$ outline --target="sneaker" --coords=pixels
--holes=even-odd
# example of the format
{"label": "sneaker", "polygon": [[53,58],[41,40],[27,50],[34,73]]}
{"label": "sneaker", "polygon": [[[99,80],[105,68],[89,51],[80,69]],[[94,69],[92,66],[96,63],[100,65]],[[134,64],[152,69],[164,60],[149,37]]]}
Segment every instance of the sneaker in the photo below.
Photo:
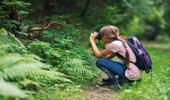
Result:
{"label": "sneaker", "polygon": [[114,79],[110,78],[106,78],[108,79],[102,79],[102,82],[105,83],[114,83]]}
{"label": "sneaker", "polygon": [[102,82],[97,85],[101,86],[106,86],[113,85],[114,84],[114,80],[110,78],[106,78],[108,79],[102,79]]}

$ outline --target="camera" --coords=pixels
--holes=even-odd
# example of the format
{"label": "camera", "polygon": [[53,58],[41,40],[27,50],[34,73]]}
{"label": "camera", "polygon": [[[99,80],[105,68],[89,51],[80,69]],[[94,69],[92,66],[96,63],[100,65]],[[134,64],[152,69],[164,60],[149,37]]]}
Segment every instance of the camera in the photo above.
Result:
{"label": "camera", "polygon": [[99,40],[101,39],[101,37],[99,33],[100,32],[94,32],[92,33],[96,35],[96,39]]}
{"label": "camera", "polygon": [[[99,32],[93,32],[92,34],[94,34],[96,37],[97,40],[99,40],[99,41],[101,40],[101,34]],[[88,44],[88,47],[90,47],[91,48],[91,43]],[[101,43],[99,42],[99,43]],[[101,45],[101,44],[100,45]]]}

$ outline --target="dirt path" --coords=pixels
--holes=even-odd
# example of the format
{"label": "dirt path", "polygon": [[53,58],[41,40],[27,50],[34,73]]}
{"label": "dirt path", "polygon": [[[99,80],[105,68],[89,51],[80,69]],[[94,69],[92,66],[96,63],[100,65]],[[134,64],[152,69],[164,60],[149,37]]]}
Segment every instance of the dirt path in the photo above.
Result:
{"label": "dirt path", "polygon": [[147,47],[160,48],[166,50],[170,50],[170,44],[162,44],[154,42],[148,42],[143,44]]}
{"label": "dirt path", "polygon": [[[86,100],[118,100],[118,92],[114,92],[116,91],[114,89],[107,86],[101,86],[95,85],[97,86],[93,86],[87,87],[88,88],[84,89],[84,93],[86,98]],[[166,50],[170,50],[170,45],[163,45],[159,44],[152,42],[154,43],[147,43],[146,47],[163,48],[162,49]],[[103,75],[102,74],[101,78],[105,78],[107,76]]]}
{"label": "dirt path", "polygon": [[88,87],[85,91],[86,100],[114,100],[112,99],[117,100],[117,92],[116,92],[113,90],[107,87],[102,87],[104,86],[100,87],[102,86],[91,86],[93,87]]}
{"label": "dirt path", "polygon": [[[113,84],[112,86],[105,86],[93,85],[89,87],[88,86],[85,90],[84,88],[84,92],[86,99],[87,100],[119,100],[117,99],[118,95],[118,91],[114,88]],[[104,78],[106,78],[106,75],[104,74],[102,74],[101,79]],[[99,81],[101,81],[100,79]]]}

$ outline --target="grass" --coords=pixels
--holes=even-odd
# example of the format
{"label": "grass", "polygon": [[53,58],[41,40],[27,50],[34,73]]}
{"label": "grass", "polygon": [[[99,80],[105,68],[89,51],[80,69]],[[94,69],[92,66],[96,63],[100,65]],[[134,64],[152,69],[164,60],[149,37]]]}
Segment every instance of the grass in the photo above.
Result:
{"label": "grass", "polygon": [[[115,93],[109,97],[108,96],[109,100],[152,100],[169,100],[170,96],[170,73],[170,50],[170,46],[163,44],[158,44],[158,46],[147,44],[146,47],[151,57],[153,62],[153,66],[152,75],[150,74],[146,74],[144,71],[142,74],[142,81],[138,83],[134,83],[130,86],[124,86],[122,90],[122,91]],[[71,87],[66,90],[61,90],[55,87],[47,91],[53,91],[52,93],[48,92],[43,93],[43,91],[40,95],[43,97],[36,97],[43,100],[46,99],[44,98],[51,100],[86,100],[85,91],[84,92],[81,86],[79,87],[72,85],[74,86],[69,86]],[[88,84],[90,85],[91,84],[97,83],[98,80],[97,79]],[[34,98],[29,98],[29,100],[34,100]],[[87,86],[84,87],[88,87],[88,85]]]}
{"label": "grass", "polygon": [[[170,96],[170,72],[170,51],[170,46],[168,46],[164,44],[158,44],[162,46],[156,46],[148,45],[147,43],[146,47],[148,51],[151,56],[153,62],[153,66],[152,75],[150,74],[146,74],[144,71],[142,74],[142,81],[138,83],[134,83],[130,86],[124,86],[122,90],[122,91],[115,93],[111,96],[107,98],[109,98],[109,100],[148,100],[169,100]],[[52,99],[56,98],[60,100],[86,100],[85,97],[84,91],[79,90],[81,91],[75,92],[70,92],[72,91],[66,92],[56,92],[56,93],[52,95]],[[94,82],[90,83],[93,84]],[[97,83],[96,81],[95,83]]]}
{"label": "grass", "polygon": [[36,95],[36,99],[34,96],[31,96],[27,99],[30,100],[85,100],[85,96],[83,95],[82,91],[78,85],[71,85],[66,88],[68,89],[62,89],[61,87],[59,88],[56,86],[51,87],[48,89],[44,91],[39,92],[39,93],[40,94]]}
{"label": "grass", "polygon": [[153,68],[152,75],[150,74],[146,74],[144,71],[142,77],[142,81],[139,83],[135,83],[130,87],[125,87],[125,89],[121,92],[119,94],[119,100],[168,100],[170,97],[170,61],[170,47],[168,48],[167,49],[167,44],[165,49],[163,46],[158,48],[157,46],[147,46],[147,49],[149,52],[153,61]]}

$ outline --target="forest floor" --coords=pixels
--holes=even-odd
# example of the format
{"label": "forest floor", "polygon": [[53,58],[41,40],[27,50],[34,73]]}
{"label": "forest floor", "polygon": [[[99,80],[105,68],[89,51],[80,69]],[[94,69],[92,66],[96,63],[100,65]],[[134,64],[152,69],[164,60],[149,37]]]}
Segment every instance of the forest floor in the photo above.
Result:
{"label": "forest floor", "polygon": [[[112,88],[108,86],[100,86],[96,84],[97,85],[92,85],[88,87],[83,90],[84,92],[84,93],[86,100],[111,100],[115,99],[113,100],[118,100],[119,95],[119,91],[116,91]],[[148,44],[144,46],[149,47],[157,48],[161,49],[167,52],[168,51],[170,50],[170,45],[168,44],[163,44],[165,45],[154,43],[150,42],[152,43],[146,43]],[[100,77],[102,78],[106,77],[104,74]]]}
{"label": "forest floor", "polygon": [[[86,99],[87,100],[111,100],[111,97],[113,99],[114,97],[114,100],[117,100],[117,98],[119,90],[118,91],[115,87],[114,89],[114,85],[104,86],[100,86],[99,84],[102,84],[100,83],[95,85],[93,85],[91,86],[86,88],[85,90],[84,88],[84,92]],[[106,75],[104,74],[102,74],[101,79],[104,78],[106,78]],[[100,79],[99,81],[101,81]]]}
{"label": "forest floor", "polygon": [[91,86],[93,87],[89,87],[85,90],[86,100],[108,100],[112,98],[116,98],[115,99],[116,100],[117,97],[116,97],[117,93],[115,92],[113,92],[115,91],[107,87],[95,86]]}
{"label": "forest floor", "polygon": [[170,43],[168,43],[164,44],[166,43],[162,44],[155,42],[148,42],[143,44],[148,44],[144,46],[148,47],[157,48],[166,50],[170,50]]}

